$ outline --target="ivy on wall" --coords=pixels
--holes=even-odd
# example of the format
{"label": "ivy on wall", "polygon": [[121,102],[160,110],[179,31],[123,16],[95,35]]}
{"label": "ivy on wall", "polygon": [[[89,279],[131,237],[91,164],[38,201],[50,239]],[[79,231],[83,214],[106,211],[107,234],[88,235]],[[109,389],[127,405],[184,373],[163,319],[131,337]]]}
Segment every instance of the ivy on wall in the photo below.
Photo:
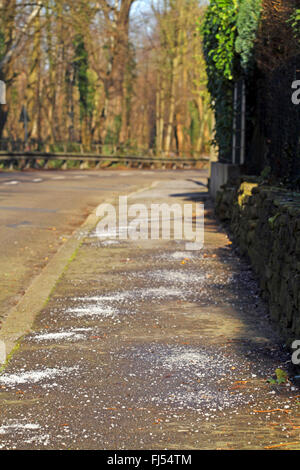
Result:
{"label": "ivy on wall", "polygon": [[237,59],[235,47],[237,28],[238,0],[212,0],[207,10],[203,25],[201,29],[203,36],[203,48],[208,79],[208,88],[211,98],[211,104],[215,114],[215,145],[217,145],[219,150],[219,158],[224,161],[230,160],[231,146],[232,112],[232,103],[233,79],[236,73]]}
{"label": "ivy on wall", "polygon": [[237,18],[237,36],[235,46],[236,51],[240,56],[240,60],[241,66],[245,72],[249,72],[253,68],[254,64],[253,52],[261,15],[262,7],[262,0],[244,0],[240,2],[238,15]]}
{"label": "ivy on wall", "polygon": [[294,32],[295,37],[300,41],[300,9],[296,9],[294,13],[291,17],[290,21]]}
{"label": "ivy on wall", "polygon": [[220,161],[231,162],[233,111],[232,107],[234,82],[241,78],[245,79],[247,98],[246,129],[247,172],[259,173],[267,164],[273,178],[299,189],[299,107],[293,106],[290,97],[290,86],[298,71],[300,34],[300,15],[299,0],[210,0],[202,28],[204,54],[207,68],[208,84],[212,107],[215,113],[215,143],[218,148]]}
{"label": "ivy on wall", "polygon": [[249,72],[253,65],[253,52],[257,30],[259,25],[261,9],[261,0],[211,0],[201,30],[203,37],[203,46],[208,78],[208,88],[211,98],[211,104],[215,114],[215,139],[214,144],[218,146],[219,152],[219,160],[224,161],[231,161],[232,130],[233,112],[232,108],[234,81]]}

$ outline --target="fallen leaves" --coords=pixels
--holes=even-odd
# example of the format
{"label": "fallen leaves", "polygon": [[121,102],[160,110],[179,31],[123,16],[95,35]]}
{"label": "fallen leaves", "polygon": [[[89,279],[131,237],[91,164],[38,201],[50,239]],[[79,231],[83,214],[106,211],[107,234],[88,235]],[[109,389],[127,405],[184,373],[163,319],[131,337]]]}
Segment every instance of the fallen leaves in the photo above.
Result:
{"label": "fallen leaves", "polygon": [[291,412],[291,410],[289,410],[277,408],[278,409],[264,410],[253,410],[255,414],[256,413],[269,413],[278,412],[282,412],[287,414]]}
{"label": "fallen leaves", "polygon": [[154,421],[154,424],[159,424],[164,421],[160,418],[156,418]]}
{"label": "fallen leaves", "polygon": [[239,390],[245,388],[245,385],[249,382],[247,381],[236,381],[234,382],[232,387],[230,387],[230,390]]}
{"label": "fallen leaves", "polygon": [[286,446],[298,445],[300,443],[298,440],[297,442],[281,443],[269,446],[265,446],[264,449],[270,449]]}

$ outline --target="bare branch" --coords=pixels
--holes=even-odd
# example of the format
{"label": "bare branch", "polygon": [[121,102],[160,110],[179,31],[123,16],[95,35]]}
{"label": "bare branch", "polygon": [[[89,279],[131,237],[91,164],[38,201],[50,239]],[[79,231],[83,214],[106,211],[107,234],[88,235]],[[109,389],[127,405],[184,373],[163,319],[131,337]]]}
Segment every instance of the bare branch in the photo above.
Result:
{"label": "bare branch", "polygon": [[10,47],[0,62],[0,70],[11,61],[16,50],[20,44],[25,34],[30,26],[32,22],[40,12],[40,11],[42,7],[42,1],[37,1],[36,4],[35,8],[33,10],[28,16],[24,24],[15,40]]}

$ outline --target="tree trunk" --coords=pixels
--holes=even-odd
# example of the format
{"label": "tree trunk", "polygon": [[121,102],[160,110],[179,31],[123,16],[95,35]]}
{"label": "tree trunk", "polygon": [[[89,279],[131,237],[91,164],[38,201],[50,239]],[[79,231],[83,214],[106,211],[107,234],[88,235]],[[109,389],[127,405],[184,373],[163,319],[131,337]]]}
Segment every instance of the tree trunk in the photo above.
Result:
{"label": "tree trunk", "polygon": [[169,114],[167,126],[166,136],[164,150],[165,154],[168,154],[170,151],[172,134],[173,132],[174,121],[175,107],[175,96],[176,84],[176,80],[178,61],[178,57],[175,57],[172,61],[171,81],[170,94],[170,99]]}

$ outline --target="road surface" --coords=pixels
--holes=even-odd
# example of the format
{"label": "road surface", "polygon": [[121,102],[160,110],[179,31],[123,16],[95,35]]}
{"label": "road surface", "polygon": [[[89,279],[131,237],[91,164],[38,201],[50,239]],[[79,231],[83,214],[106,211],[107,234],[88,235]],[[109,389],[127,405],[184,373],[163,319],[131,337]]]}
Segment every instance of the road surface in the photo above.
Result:
{"label": "road surface", "polygon": [[129,193],[138,187],[150,185],[154,180],[167,178],[176,179],[181,174],[185,174],[187,178],[207,174],[203,171],[172,171],[167,174],[163,171],[108,171],[48,171],[0,172],[0,275],[2,288],[0,292],[0,326],[8,311],[17,304],[32,281],[41,271],[61,246],[81,224],[92,210],[103,201],[119,194]]}

